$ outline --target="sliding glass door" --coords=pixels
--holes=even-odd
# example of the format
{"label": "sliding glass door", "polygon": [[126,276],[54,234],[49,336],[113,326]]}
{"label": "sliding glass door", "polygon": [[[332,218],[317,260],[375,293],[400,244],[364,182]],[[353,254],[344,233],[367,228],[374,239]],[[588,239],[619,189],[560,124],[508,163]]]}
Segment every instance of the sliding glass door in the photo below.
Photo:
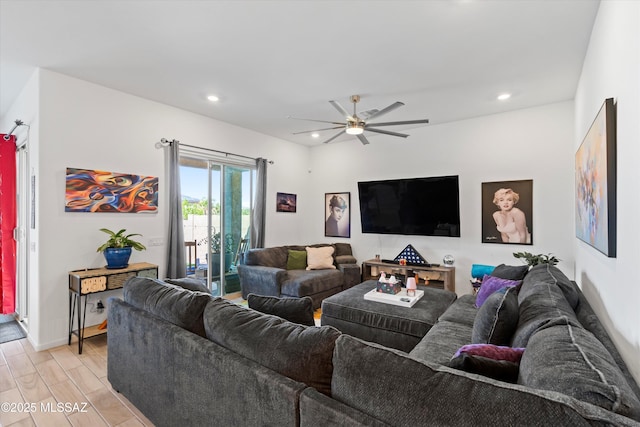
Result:
{"label": "sliding glass door", "polygon": [[183,219],[187,268],[187,276],[199,278],[205,282],[214,295],[225,295],[241,291],[236,267],[242,258],[242,252],[248,245],[251,206],[254,171],[252,167],[229,164],[197,155],[181,155],[180,167]]}

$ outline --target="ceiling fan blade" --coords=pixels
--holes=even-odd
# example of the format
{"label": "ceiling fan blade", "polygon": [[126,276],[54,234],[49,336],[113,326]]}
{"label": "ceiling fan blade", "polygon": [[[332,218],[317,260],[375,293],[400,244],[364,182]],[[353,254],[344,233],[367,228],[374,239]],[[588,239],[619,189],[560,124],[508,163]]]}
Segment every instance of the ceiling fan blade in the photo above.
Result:
{"label": "ceiling fan blade", "polygon": [[351,118],[351,114],[343,107],[336,101],[331,100],[331,101],[328,102],[335,107],[343,116],[348,119]]}
{"label": "ceiling fan blade", "polygon": [[397,121],[392,122],[374,123],[367,123],[367,126],[377,126],[375,127],[382,126],[405,125],[420,124],[427,124],[429,123],[429,119],[423,119],[419,120]]}
{"label": "ceiling fan blade", "polygon": [[384,134],[405,138],[409,136],[410,135],[400,133],[383,130],[379,129],[371,128],[366,128],[366,132],[367,131]]}
{"label": "ceiling fan blade", "polygon": [[345,125],[342,125],[334,127],[319,129],[306,131],[294,132],[293,135],[294,135],[317,132],[322,131],[336,129],[343,128],[344,126]]}
{"label": "ceiling fan blade", "polygon": [[338,133],[336,134],[332,137],[327,140],[326,140],[322,143],[328,143],[332,141],[346,132],[345,131],[344,129]]}
{"label": "ceiling fan blade", "polygon": [[355,136],[360,140],[363,145],[365,145],[369,144],[369,142],[365,136],[361,134]]}
{"label": "ceiling fan blade", "polygon": [[364,120],[367,120],[373,115],[379,111],[378,109],[372,109],[368,110],[362,111],[358,113],[359,117]]}
{"label": "ceiling fan blade", "polygon": [[398,101],[396,102],[369,116],[369,120],[374,118],[377,117],[381,116],[402,106],[406,104],[403,103]]}
{"label": "ceiling fan blade", "polygon": [[289,116],[286,117],[289,119],[300,120],[307,121],[311,121],[316,122],[333,124],[338,125],[344,125],[344,123],[342,122],[327,121],[323,120],[310,119],[304,118],[300,118]]}

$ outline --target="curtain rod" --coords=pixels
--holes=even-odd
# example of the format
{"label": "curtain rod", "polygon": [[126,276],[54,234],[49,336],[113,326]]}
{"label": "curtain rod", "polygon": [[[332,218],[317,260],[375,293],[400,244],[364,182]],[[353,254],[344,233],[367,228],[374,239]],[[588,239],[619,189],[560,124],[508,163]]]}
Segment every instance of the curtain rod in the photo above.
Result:
{"label": "curtain rod", "polygon": [[22,120],[16,119],[14,123],[16,123],[15,124],[11,130],[6,134],[4,135],[3,139],[7,141],[11,138],[10,137],[16,129],[17,127],[25,125],[24,124],[24,122]]}
{"label": "curtain rod", "polygon": [[[251,157],[222,151],[214,149],[190,145],[188,144],[180,143],[181,146],[192,148],[200,150],[210,151],[223,154],[227,156],[231,155],[232,156],[244,158],[252,160],[256,160],[256,158]],[[170,141],[164,138],[162,138],[158,144],[162,146],[170,145],[174,142],[180,142],[175,140]],[[274,161],[270,160],[267,162],[270,164],[274,164]]]}

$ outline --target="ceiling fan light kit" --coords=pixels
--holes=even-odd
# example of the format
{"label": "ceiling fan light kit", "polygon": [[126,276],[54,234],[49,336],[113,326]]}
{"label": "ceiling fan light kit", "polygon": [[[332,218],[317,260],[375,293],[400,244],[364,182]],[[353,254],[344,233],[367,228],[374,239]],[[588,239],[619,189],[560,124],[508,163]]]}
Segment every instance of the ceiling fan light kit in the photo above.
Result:
{"label": "ceiling fan light kit", "polygon": [[346,127],[346,133],[350,135],[359,135],[363,133],[364,131],[364,122],[347,122]]}
{"label": "ceiling fan light kit", "polygon": [[349,114],[346,109],[336,101],[332,100],[328,102],[346,119],[346,124],[339,122],[310,119],[298,119],[331,124],[336,126],[333,127],[293,133],[298,134],[316,132],[334,129],[342,129],[336,134],[323,142],[329,143],[343,134],[353,135],[357,137],[363,145],[369,144],[369,142],[363,134],[365,130],[371,132],[405,138],[409,135],[400,133],[377,129],[377,127],[386,126],[402,125],[425,124],[429,123],[429,119],[424,119],[404,121],[399,121],[379,123],[369,123],[369,120],[379,117],[404,105],[404,103],[398,101],[380,110],[375,109],[366,111],[361,113],[362,117],[358,117],[356,110],[356,105],[360,100],[360,95],[351,95],[350,100],[353,104],[353,115]]}

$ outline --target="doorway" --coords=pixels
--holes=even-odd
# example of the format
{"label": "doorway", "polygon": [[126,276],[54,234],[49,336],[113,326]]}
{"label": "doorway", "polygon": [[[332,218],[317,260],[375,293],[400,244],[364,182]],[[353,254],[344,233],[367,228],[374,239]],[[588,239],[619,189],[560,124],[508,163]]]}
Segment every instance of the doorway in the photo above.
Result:
{"label": "doorway", "polygon": [[198,155],[181,153],[180,162],[181,197],[187,266],[186,276],[201,279],[207,286],[213,295],[222,296],[240,291],[237,265],[242,262],[242,252],[248,245],[253,186],[255,175],[255,167],[251,165],[228,164],[216,159]]}

